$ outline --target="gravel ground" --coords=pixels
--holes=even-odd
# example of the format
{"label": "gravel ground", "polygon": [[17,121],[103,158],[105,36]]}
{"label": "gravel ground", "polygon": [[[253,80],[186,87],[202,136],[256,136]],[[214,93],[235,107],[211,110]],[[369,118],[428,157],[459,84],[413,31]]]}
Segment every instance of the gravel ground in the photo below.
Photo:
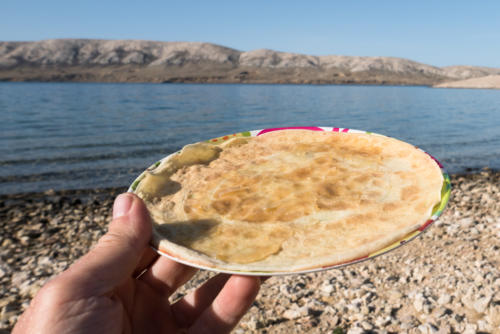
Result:
{"label": "gravel ground", "polygon": [[[454,333],[500,333],[500,172],[488,171],[474,174],[452,176],[452,197],[446,211],[437,222],[419,238],[406,245],[380,257],[343,268],[311,274],[273,277],[265,282],[257,299],[248,313],[242,320],[234,333]],[[48,279],[66,268],[89,249],[104,232],[109,221],[113,197],[125,189],[104,189],[91,191],[72,191],[0,196],[0,333],[8,333],[21,313],[28,305],[31,298]],[[201,271],[172,298],[178,298],[214,274]]]}

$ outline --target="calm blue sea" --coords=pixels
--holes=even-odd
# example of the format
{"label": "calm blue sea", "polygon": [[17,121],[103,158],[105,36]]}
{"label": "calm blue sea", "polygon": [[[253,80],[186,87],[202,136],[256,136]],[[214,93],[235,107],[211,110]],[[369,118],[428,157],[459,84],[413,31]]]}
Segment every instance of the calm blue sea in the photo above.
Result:
{"label": "calm blue sea", "polygon": [[500,169],[500,91],[492,90],[436,89],[421,87],[310,85],[117,84],[85,83],[0,83],[0,193],[16,193],[57,189],[73,189],[118,186],[128,186],[139,173],[151,164],[186,144],[240,131],[283,126],[322,126],[345,127],[381,133],[415,144],[438,158],[450,173],[471,171],[487,166],[494,169]]}

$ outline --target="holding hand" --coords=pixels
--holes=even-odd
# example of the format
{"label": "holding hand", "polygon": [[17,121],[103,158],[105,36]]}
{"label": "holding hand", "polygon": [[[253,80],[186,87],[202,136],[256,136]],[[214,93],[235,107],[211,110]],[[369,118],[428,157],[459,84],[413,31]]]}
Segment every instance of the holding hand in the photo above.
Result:
{"label": "holding hand", "polygon": [[151,235],[151,223],[149,215],[142,201],[133,194],[127,193],[117,197],[113,210],[113,218],[108,231],[99,241],[93,249],[65,271],[45,285],[37,294],[14,328],[13,334],[28,333],[173,333],[181,332],[226,333],[231,331],[250,307],[258,292],[260,285],[260,278],[254,277],[220,274],[210,279],[196,290],[178,301],[174,304],[170,304],[168,298],[194,275],[197,270],[158,255],[148,245]]}

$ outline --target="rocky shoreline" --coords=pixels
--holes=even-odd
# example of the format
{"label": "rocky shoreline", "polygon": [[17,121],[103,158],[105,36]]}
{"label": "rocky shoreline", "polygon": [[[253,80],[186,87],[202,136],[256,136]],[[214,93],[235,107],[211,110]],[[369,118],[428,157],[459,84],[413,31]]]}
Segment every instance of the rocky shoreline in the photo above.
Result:
{"label": "rocky shoreline", "polygon": [[[500,172],[486,170],[479,173],[452,176],[452,198],[442,217],[422,236],[403,247],[374,259],[343,268],[313,274],[273,277],[264,283],[258,298],[236,329],[235,333],[289,333],[293,332],[322,333],[485,333],[500,334]],[[9,195],[0,195],[0,329],[0,333],[8,333],[21,313],[28,305],[31,298],[48,279],[66,268],[89,249],[106,230],[114,197],[126,188]],[[180,291],[172,297],[176,299],[214,274],[201,271]]]}

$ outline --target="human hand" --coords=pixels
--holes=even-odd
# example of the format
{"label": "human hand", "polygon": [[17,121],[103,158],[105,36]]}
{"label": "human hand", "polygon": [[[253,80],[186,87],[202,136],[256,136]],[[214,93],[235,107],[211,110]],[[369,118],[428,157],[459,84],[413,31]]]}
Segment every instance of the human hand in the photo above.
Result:
{"label": "human hand", "polygon": [[177,289],[191,278],[197,270],[157,255],[148,245],[151,235],[151,224],[149,215],[142,201],[133,194],[127,193],[117,197],[113,209],[113,219],[106,234],[101,238],[93,249],[64,272],[47,283],[37,294],[14,328],[13,334],[30,333],[173,333],[181,332],[196,333],[226,333],[231,331],[250,307],[258,292],[260,285],[260,278],[254,277],[220,274],[210,279],[192,293],[185,296],[174,304],[170,304],[168,299]]}

